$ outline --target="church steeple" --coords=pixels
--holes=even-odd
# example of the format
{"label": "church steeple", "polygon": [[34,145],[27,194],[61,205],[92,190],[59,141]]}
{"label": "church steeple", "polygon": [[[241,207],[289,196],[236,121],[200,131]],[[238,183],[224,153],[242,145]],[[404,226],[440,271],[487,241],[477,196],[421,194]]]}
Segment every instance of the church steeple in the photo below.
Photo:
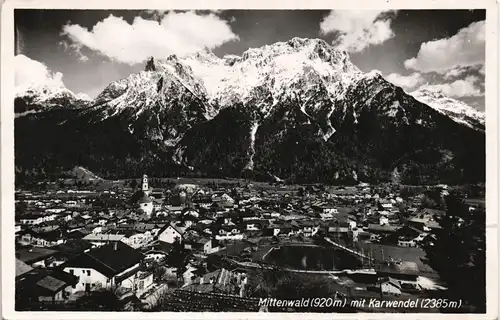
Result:
{"label": "church steeple", "polygon": [[142,184],[142,190],[144,193],[148,193],[149,191],[148,179],[147,175],[143,175]]}

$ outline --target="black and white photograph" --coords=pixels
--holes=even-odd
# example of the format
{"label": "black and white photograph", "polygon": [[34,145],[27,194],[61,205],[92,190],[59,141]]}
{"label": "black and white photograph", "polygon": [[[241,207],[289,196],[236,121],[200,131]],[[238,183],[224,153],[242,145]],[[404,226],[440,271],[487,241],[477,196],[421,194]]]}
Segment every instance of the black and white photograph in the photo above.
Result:
{"label": "black and white photograph", "polygon": [[2,46],[9,42],[8,61],[2,47],[2,141],[2,189],[3,299],[11,299],[12,314],[38,316],[79,311],[83,318],[99,311],[142,316],[192,312],[218,313],[241,317],[254,316],[274,317],[287,313],[347,316],[401,314],[452,315],[493,319],[498,316],[496,112],[497,105],[496,20],[494,1],[484,1],[479,8],[334,8],[334,2],[320,8],[155,9],[99,8],[13,7],[11,20],[2,20]]}

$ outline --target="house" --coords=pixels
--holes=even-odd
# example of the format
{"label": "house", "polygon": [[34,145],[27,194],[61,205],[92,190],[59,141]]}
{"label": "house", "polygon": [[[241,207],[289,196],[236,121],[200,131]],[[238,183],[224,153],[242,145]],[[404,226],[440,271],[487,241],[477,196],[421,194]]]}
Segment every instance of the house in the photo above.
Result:
{"label": "house", "polygon": [[401,289],[402,289],[401,285],[398,280],[394,279],[390,277],[384,277],[378,281],[382,295],[391,295],[398,296],[402,294]]}
{"label": "house", "polygon": [[165,207],[165,209],[169,214],[173,215],[177,215],[181,214],[184,207],[182,206],[175,206],[169,205]]}
{"label": "house", "polygon": [[234,226],[225,226],[219,227],[217,232],[215,234],[215,239],[218,240],[242,240],[244,237],[243,233],[239,230],[239,228],[233,225]]}
{"label": "house", "polygon": [[43,216],[41,215],[37,215],[31,214],[29,215],[24,215],[19,219],[21,224],[24,225],[35,225],[39,224],[43,222]]}
{"label": "house", "polygon": [[379,203],[379,210],[384,211],[392,211],[393,209],[393,204],[390,202],[386,202],[388,203]]}
{"label": "house", "polygon": [[152,272],[146,271],[139,271],[136,276],[135,284],[133,289],[135,292],[136,297],[140,297],[143,293],[147,292],[149,288],[153,285],[154,276]]}
{"label": "house", "polygon": [[122,241],[127,244],[135,248],[137,248],[144,245],[153,240],[153,237],[150,231],[141,232],[136,230],[129,230],[124,232],[124,238]]}
{"label": "house", "polygon": [[29,265],[33,267],[46,267],[46,260],[50,258],[55,255],[58,251],[47,248],[39,247],[28,246],[20,249],[16,249],[16,258]]}
{"label": "house", "polygon": [[146,252],[145,253],[145,262],[158,262],[163,261],[166,259],[167,255],[165,252],[157,250],[150,250]]}
{"label": "house", "polygon": [[320,226],[313,222],[308,220],[303,220],[305,221],[301,221],[300,224],[302,227],[302,232],[304,236],[311,237],[313,236],[319,231],[320,227]]}
{"label": "house", "polygon": [[92,245],[88,242],[84,240],[80,239],[71,239],[63,244],[51,248],[57,251],[54,255],[46,260],[47,267],[55,267],[60,265],[64,263],[73,257],[86,251],[91,249]]}
{"label": "house", "polygon": [[442,228],[438,222],[434,220],[434,218],[430,216],[426,215],[425,216],[421,215],[419,216],[421,217],[415,217],[409,220],[408,219],[408,224],[412,226],[423,231],[427,231],[439,229],[443,229]]}
{"label": "house", "polygon": [[78,276],[80,281],[72,288],[72,292],[96,290],[100,288],[110,288],[123,287],[131,289],[135,291],[138,279],[135,277],[140,268],[140,264],[144,259],[144,255],[139,251],[120,241],[116,241],[90,250],[79,255],[69,260],[61,266],[65,272]]}
{"label": "house", "polygon": [[319,205],[320,212],[324,214],[334,215],[339,213],[338,209],[335,206],[331,205],[321,205],[320,207]]}
{"label": "house", "polygon": [[72,286],[75,286],[78,281],[78,277],[67,273],[59,269],[33,269],[24,273],[16,278],[16,310],[33,307],[33,303],[42,303],[47,304],[66,301],[70,294]]}
{"label": "house", "polygon": [[263,232],[263,236],[278,236],[279,233],[280,235],[281,230],[281,226],[277,224],[269,224],[266,228],[262,230]]}
{"label": "house", "polygon": [[321,220],[325,221],[329,221],[333,220],[333,214],[329,212],[326,213],[322,212],[323,213],[319,213],[319,216]]}
{"label": "house", "polygon": [[203,253],[206,254],[210,254],[216,252],[218,252],[221,248],[218,241],[214,239],[210,239],[206,240],[205,238],[203,246]]}
{"label": "house", "polygon": [[243,270],[236,270],[232,271],[222,268],[203,275],[192,280],[190,284],[182,287],[181,290],[202,293],[219,293],[239,296],[243,298],[245,289],[248,283],[248,278],[246,274]]}
{"label": "house", "polygon": [[215,202],[232,203],[236,202],[235,201],[234,199],[225,193],[224,193],[220,195],[215,195],[212,197],[212,201]]}
{"label": "house", "polygon": [[331,233],[348,233],[351,228],[349,223],[345,221],[339,221],[337,222],[330,222],[328,228],[328,232]]}
{"label": "house", "polygon": [[373,224],[369,224],[367,228],[367,231],[378,234],[390,234],[396,232],[399,228],[398,226],[388,225]]}
{"label": "house", "polygon": [[62,236],[61,230],[57,229],[58,230],[54,230],[46,232],[37,232],[33,230],[26,230],[19,233],[21,240],[26,243],[31,244],[42,247],[51,247],[60,244],[64,243],[65,241]]}
{"label": "house", "polygon": [[199,208],[202,208],[207,209],[211,206],[212,202],[212,198],[208,195],[202,195],[198,194],[193,197],[192,202],[194,204]]}
{"label": "house", "polygon": [[412,225],[406,225],[397,230],[398,231],[394,234],[399,237],[397,238],[398,246],[409,247],[415,247],[425,238],[426,234],[416,228],[411,226]]}
{"label": "house", "polygon": [[108,233],[106,234],[88,234],[87,236],[83,237],[83,240],[87,241],[92,244],[93,248],[94,247],[102,246],[109,243],[119,242],[123,242],[127,240],[127,239],[124,234],[114,234]]}
{"label": "house", "polygon": [[415,247],[417,246],[417,242],[413,239],[407,239],[401,238],[399,239],[398,240],[398,246],[405,247]]}
{"label": "house", "polygon": [[270,220],[262,219],[253,219],[255,220],[250,220],[244,221],[245,229],[248,231],[256,231],[264,229],[270,224],[269,221]]}
{"label": "house", "polygon": [[158,240],[164,242],[170,243],[174,243],[175,239],[178,238],[182,243],[183,238],[184,230],[172,224],[171,224],[164,226],[163,230],[160,230],[158,234]]}
{"label": "house", "polygon": [[16,279],[22,276],[32,270],[34,269],[27,264],[20,260],[16,258],[15,275]]}
{"label": "house", "polygon": [[189,263],[186,267],[186,269],[182,275],[182,277],[184,281],[184,286],[188,285],[191,283],[192,283],[194,276],[195,278],[195,273],[198,269],[190,264]]}
{"label": "house", "polygon": [[380,216],[379,218],[379,222],[380,226],[389,225],[389,218],[385,216]]}
{"label": "house", "polygon": [[381,277],[390,277],[395,279],[400,282],[412,283],[416,283],[419,275],[420,274],[418,266],[415,262],[407,261],[391,261],[376,267],[375,269],[377,273]]}

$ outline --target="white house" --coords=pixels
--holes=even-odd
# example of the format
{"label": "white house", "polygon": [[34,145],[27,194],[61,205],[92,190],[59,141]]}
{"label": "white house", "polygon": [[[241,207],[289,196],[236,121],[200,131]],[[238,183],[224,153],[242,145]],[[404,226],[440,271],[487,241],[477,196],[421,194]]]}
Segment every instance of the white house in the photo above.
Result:
{"label": "white house", "polygon": [[45,221],[43,221],[43,216],[39,215],[32,215],[28,216],[24,216],[20,218],[20,220],[21,224],[26,225],[36,225],[41,223]]}
{"label": "white house", "polygon": [[328,221],[333,220],[333,214],[329,212],[327,213],[322,212],[322,213],[319,214],[320,218],[324,221]]}
{"label": "white house", "polygon": [[329,205],[325,205],[321,206],[322,213],[334,215],[332,214],[338,214],[338,209],[336,207]]}
{"label": "white house", "polygon": [[380,289],[382,293],[383,294],[400,296],[402,292],[401,291],[401,285],[398,280],[388,277],[387,277],[380,280],[379,279]]}
{"label": "white house", "polygon": [[415,239],[411,239],[407,240],[403,239],[398,239],[398,246],[405,247],[416,247],[417,245],[415,241]]}
{"label": "white house", "polygon": [[203,252],[206,254],[210,254],[216,252],[220,250],[220,247],[217,241],[213,239],[210,239],[206,241],[203,246]]}
{"label": "white house", "polygon": [[140,264],[144,258],[143,254],[129,246],[121,242],[114,242],[91,250],[83,253],[69,260],[61,266],[64,271],[79,277],[78,283],[71,289],[72,293],[83,291],[92,291],[101,288],[109,288],[124,287],[136,291],[138,279],[136,276],[139,270]]}
{"label": "white house", "polygon": [[219,233],[215,237],[216,240],[241,240],[244,238],[244,234],[240,233],[238,233],[226,232],[225,230],[221,229],[220,228]]}
{"label": "white house", "polygon": [[158,240],[161,241],[169,243],[174,243],[175,239],[178,238],[181,242],[183,238],[183,230],[171,224],[164,229],[164,230],[159,232],[158,236]]}
{"label": "white house", "polygon": [[379,219],[379,224],[382,225],[388,225],[389,223],[389,219],[387,217],[383,216],[382,215]]}

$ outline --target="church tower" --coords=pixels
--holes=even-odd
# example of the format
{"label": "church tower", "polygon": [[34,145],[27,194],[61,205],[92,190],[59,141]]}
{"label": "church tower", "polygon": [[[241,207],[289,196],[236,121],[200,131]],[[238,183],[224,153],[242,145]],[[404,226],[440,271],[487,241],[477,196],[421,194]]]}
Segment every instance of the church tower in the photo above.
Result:
{"label": "church tower", "polygon": [[148,183],[148,179],[147,175],[143,175],[142,184],[142,190],[144,194],[149,195],[150,192]]}

